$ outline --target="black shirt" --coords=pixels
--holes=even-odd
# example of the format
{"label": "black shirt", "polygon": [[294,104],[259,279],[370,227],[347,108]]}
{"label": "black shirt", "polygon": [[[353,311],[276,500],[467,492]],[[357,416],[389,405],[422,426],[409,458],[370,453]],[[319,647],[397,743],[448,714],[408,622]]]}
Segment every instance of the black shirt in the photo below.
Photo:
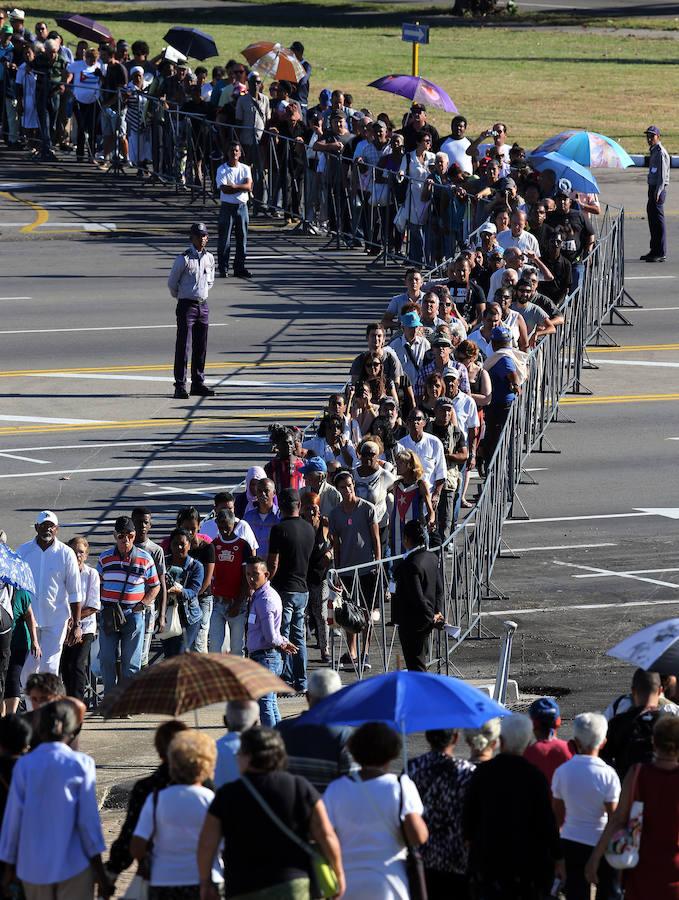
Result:
{"label": "black shirt", "polygon": [[571,288],[572,274],[572,266],[570,261],[561,253],[558,258],[550,258],[547,256],[543,256],[543,261],[553,276],[553,282],[544,281],[540,283],[540,287],[543,294],[551,299],[560,307]]}
{"label": "black shirt", "polygon": [[[219,789],[209,809],[209,813],[219,819],[224,840],[223,860],[228,883],[227,898],[257,891],[271,886],[309,875],[309,856],[278,828],[240,780],[224,785]],[[283,771],[275,771],[266,774],[248,773],[247,777],[254,788],[282,821],[303,840],[308,841],[311,814],[321,796],[306,779]]]}
{"label": "black shirt", "polygon": [[305,520],[297,516],[284,519],[271,528],[269,544],[269,554],[278,554],[278,568],[272,580],[273,587],[279,592],[308,592],[307,576],[310,558],[314,547],[316,536],[313,526]]}
{"label": "black shirt", "polygon": [[[205,573],[208,565],[215,563],[215,549],[211,542],[203,541],[196,547],[191,547],[188,554],[201,563]],[[200,598],[211,595],[211,586],[209,585],[204,594],[200,594]]]}
{"label": "black shirt", "polygon": [[417,132],[410,123],[400,131],[404,138],[404,145],[406,153],[416,150],[418,141],[423,134],[429,134],[432,139],[432,143],[431,150],[434,151],[438,149],[440,143],[440,139],[438,131],[434,126],[427,123]]}
{"label": "black shirt", "polygon": [[593,235],[593,231],[582,212],[572,209],[567,213],[555,211],[550,213],[547,218],[547,225],[553,229],[557,228],[563,234],[564,242],[561,253],[572,262],[580,260],[584,246],[588,237]]}
{"label": "black shirt", "polygon": [[469,321],[473,321],[477,316],[476,306],[486,303],[486,296],[482,288],[470,279],[469,286],[451,279],[447,283],[450,293],[460,315]]}

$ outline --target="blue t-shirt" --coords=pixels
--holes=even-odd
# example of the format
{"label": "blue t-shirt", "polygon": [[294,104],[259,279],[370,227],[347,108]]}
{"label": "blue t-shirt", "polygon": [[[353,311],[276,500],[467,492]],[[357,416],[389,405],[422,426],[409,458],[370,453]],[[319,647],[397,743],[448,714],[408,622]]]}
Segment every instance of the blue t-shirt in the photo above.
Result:
{"label": "blue t-shirt", "polygon": [[508,357],[503,357],[489,370],[489,374],[491,381],[492,393],[490,405],[494,407],[507,407],[515,400],[516,395],[511,389],[508,374],[517,371],[515,361]]}

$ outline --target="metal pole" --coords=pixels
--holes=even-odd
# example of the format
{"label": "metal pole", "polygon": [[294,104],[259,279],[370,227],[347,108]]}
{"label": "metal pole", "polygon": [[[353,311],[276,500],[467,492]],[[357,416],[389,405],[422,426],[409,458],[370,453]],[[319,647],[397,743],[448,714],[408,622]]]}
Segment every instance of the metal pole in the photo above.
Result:
{"label": "metal pole", "polygon": [[[412,42],[412,76],[419,76],[419,44],[416,42]],[[419,24],[419,20],[414,23],[417,27]]]}
{"label": "metal pole", "polygon": [[501,650],[494,691],[494,698],[497,702],[505,704],[507,685],[509,674],[513,636],[518,627],[516,623],[512,621],[505,621],[503,624],[506,630],[502,640]]}

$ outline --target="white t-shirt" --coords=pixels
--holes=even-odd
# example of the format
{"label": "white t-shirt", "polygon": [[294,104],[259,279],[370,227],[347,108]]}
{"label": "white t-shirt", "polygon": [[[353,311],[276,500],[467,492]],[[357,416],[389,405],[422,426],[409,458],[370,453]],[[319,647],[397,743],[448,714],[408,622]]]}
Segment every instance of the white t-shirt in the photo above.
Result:
{"label": "white t-shirt", "polygon": [[412,450],[419,459],[423,467],[424,475],[431,489],[433,489],[437,481],[446,481],[447,473],[443,445],[440,439],[434,435],[424,432],[420,441],[416,443],[408,434],[399,440],[405,450]]}
{"label": "white t-shirt", "polygon": [[[97,610],[101,610],[100,593],[100,581],[98,572],[91,567],[85,564],[80,574],[81,586],[81,608],[89,607]],[[83,635],[88,634],[96,634],[97,623],[96,620],[96,612],[85,617],[81,617],[81,631]]]}
{"label": "white t-shirt", "polygon": [[560,833],[562,838],[590,846],[595,846],[608,822],[603,803],[618,802],[621,788],[619,777],[614,769],[599,758],[578,754],[555,770],[552,782],[552,793],[555,798],[563,801],[566,808],[566,817]]}
{"label": "white t-shirt", "polygon": [[487,142],[479,145],[477,150],[480,159],[496,148],[499,152],[502,160],[500,172],[501,177],[509,175],[510,169],[510,162],[509,157],[510,147],[508,144],[504,144],[497,148],[495,146],[494,142]]}
{"label": "white t-shirt", "polygon": [[453,403],[456,414],[459,429],[462,431],[466,442],[468,439],[468,432],[470,428],[478,428],[480,423],[477,409],[475,401],[467,394],[460,390],[453,400]]}
{"label": "white t-shirt", "polygon": [[75,98],[79,103],[88,104],[95,102],[100,95],[101,79],[95,72],[103,70],[99,62],[90,66],[84,61],[76,61],[68,64],[67,71],[73,75],[72,87]]}
{"label": "white t-shirt", "polygon": [[[219,189],[224,183],[233,186],[252,179],[250,167],[242,162],[233,167],[225,163],[218,168],[216,175],[216,185]],[[220,201],[231,204],[244,203],[248,203],[249,191],[243,191],[236,193],[225,193],[220,190]]]}
{"label": "white t-shirt", "polygon": [[[247,542],[255,554],[259,545],[249,523],[242,519],[237,519],[234,529],[234,534]],[[209,537],[212,541],[216,540],[219,535],[216,519],[214,517],[203,520],[200,526],[200,533]]]}
{"label": "white t-shirt", "polygon": [[[133,835],[149,840],[153,834],[153,844],[150,885],[155,886],[173,886],[196,885],[200,882],[197,863],[197,851],[198,839],[209,807],[214,797],[214,792],[199,785],[169,785],[157,794],[154,833],[153,794],[146,798]],[[213,880],[223,881],[220,868],[214,863],[212,873]]]}
{"label": "white t-shirt", "polygon": [[473,167],[472,158],[465,152],[471,143],[469,139],[465,138],[458,139],[448,138],[441,143],[440,152],[445,153],[451,166],[455,164],[459,165],[464,173],[473,174]]}

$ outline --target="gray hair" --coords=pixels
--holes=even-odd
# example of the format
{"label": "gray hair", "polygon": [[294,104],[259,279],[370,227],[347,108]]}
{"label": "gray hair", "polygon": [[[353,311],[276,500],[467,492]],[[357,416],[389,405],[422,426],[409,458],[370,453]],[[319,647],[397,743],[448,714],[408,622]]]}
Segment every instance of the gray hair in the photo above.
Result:
{"label": "gray hair", "polygon": [[248,700],[235,700],[227,702],[225,719],[227,727],[230,732],[243,732],[259,724],[259,706],[256,701]]}
{"label": "gray hair", "polygon": [[449,164],[449,159],[446,153],[440,151],[435,154],[435,160],[440,160],[444,161],[448,166]]}
{"label": "gray hair", "polygon": [[498,718],[489,719],[480,729],[469,729],[465,730],[465,739],[468,745],[475,751],[480,752],[486,749],[489,745],[498,741],[501,731],[501,720]]}
{"label": "gray hair", "polygon": [[522,755],[530,743],[533,737],[533,724],[531,720],[527,715],[515,713],[502,719],[501,728],[501,748],[503,752],[515,755]]}
{"label": "gray hair", "polygon": [[47,39],[44,44],[45,51],[54,51],[58,53],[60,46],[58,41],[54,39]]}
{"label": "gray hair", "polygon": [[606,717],[598,713],[582,713],[575,717],[573,725],[574,737],[582,751],[591,751],[599,748],[606,739],[608,724]]}
{"label": "gray hair", "polygon": [[342,688],[342,684],[339,674],[332,668],[316,669],[309,675],[307,688],[308,694],[316,700],[329,696]]}

